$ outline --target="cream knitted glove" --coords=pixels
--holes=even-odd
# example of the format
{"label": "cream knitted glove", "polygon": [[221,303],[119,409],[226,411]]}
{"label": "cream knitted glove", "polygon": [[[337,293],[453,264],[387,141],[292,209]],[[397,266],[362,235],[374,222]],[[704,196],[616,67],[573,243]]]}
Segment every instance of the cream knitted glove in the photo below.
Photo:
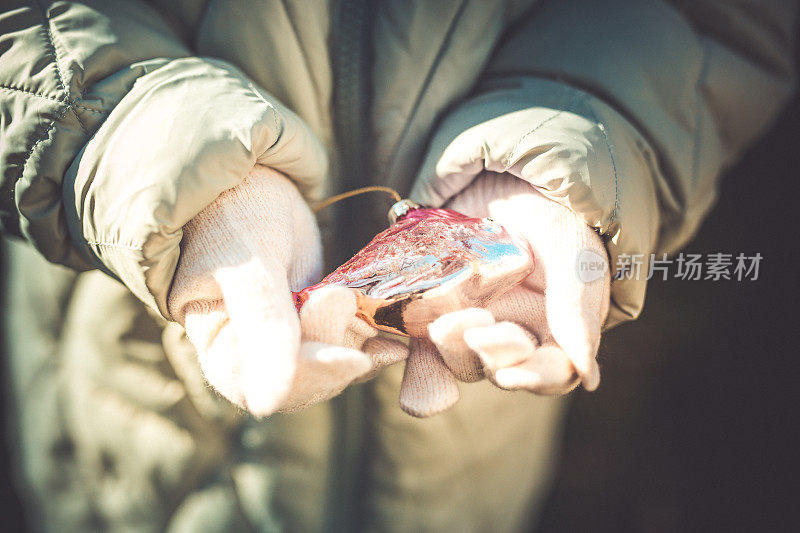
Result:
{"label": "cream knitted glove", "polygon": [[[596,358],[602,327],[609,308],[610,281],[606,250],[599,236],[570,210],[541,195],[528,183],[511,175],[484,172],[469,186],[451,200],[447,207],[471,216],[492,218],[528,240],[535,254],[535,271],[519,286],[491,301],[486,309],[467,309],[444,315],[429,326],[430,340],[414,340],[407,363],[400,396],[401,408],[416,416],[432,416],[451,406],[460,398],[456,379],[469,382],[487,378],[502,389],[522,389],[541,394],[564,394],[582,382],[585,389],[593,390],[598,386],[600,377]],[[580,253],[584,260],[602,263],[604,271],[596,280],[578,277],[578,261]]]}
{"label": "cream knitted glove", "polygon": [[[265,416],[275,411],[297,409],[328,398],[373,368],[373,360],[359,350],[329,343],[330,336],[319,332],[304,336],[308,342],[301,342],[301,325],[290,291],[300,289],[318,280],[322,264],[320,237],[314,217],[293,183],[273,170],[257,165],[239,185],[225,192],[184,227],[181,257],[169,296],[169,310],[175,320],[185,325],[188,338],[197,349],[200,365],[208,382],[227,399],[259,416]],[[310,298],[306,327],[313,329],[340,323],[345,315],[322,293]],[[351,346],[360,347],[364,341],[354,332],[348,340]]]}
{"label": "cream knitted glove", "polygon": [[408,346],[402,342],[378,331],[357,316],[357,301],[353,290],[340,286],[329,286],[314,290],[301,309],[300,318],[304,341],[322,343],[328,345],[339,346],[361,351],[369,357],[370,362],[369,371],[354,380],[360,382],[372,378],[381,368],[401,361],[407,358],[409,351]]}

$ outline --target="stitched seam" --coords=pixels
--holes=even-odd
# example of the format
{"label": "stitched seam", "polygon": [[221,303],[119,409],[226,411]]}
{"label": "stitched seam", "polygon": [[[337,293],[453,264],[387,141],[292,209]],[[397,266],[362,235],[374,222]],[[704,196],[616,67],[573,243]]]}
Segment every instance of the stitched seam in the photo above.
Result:
{"label": "stitched seam", "polygon": [[503,172],[507,172],[511,165],[511,161],[517,157],[515,152],[520,145],[525,139],[545,125],[553,120],[563,114],[563,109],[554,113],[547,118],[543,120],[520,138],[511,150],[506,158],[503,162],[504,166]]}
{"label": "stitched seam", "polygon": [[122,249],[139,252],[143,250],[143,246],[127,245],[117,243],[94,241],[87,241],[86,244],[91,246],[106,247],[111,248]]}
{"label": "stitched seam", "polygon": [[105,114],[106,112],[82,105],[74,101],[71,101],[67,99],[54,97],[17,87],[0,84],[0,91],[3,91],[15,93],[20,93],[26,96],[39,98],[72,106],[73,107],[98,114]]}
{"label": "stitched seam", "polygon": [[522,136],[512,148],[509,154],[503,162],[504,166],[503,172],[507,172],[511,165],[511,161],[516,158],[516,151],[523,141],[532,134],[539,130],[540,128],[553,120],[563,114],[563,109],[554,113],[539,123],[532,129]]}
{"label": "stitched seam", "polygon": [[74,115],[80,126],[82,131],[83,131],[84,135],[88,136],[89,134],[88,130],[77,112],[73,106],[69,106],[72,113]]}
{"label": "stitched seam", "polygon": [[46,33],[47,38],[50,50],[53,57],[57,72],[59,84],[64,92],[67,99],[71,101],[71,97],[64,81],[65,79],[61,70],[58,54],[54,41],[51,29],[50,19],[47,11],[40,1],[38,3],[44,19],[42,26]]}
{"label": "stitched seam", "polygon": [[[54,117],[47,126],[44,132],[31,146],[20,166],[19,174],[13,183],[12,190],[16,187],[17,182],[21,179],[29,162],[29,161],[38,145],[47,139],[57,123],[60,120],[71,110],[75,113],[72,104],[65,104],[62,110],[58,111]],[[85,134],[86,131],[79,118],[78,120]]]}
{"label": "stitched seam", "polygon": [[[45,8],[39,2],[45,21],[44,27],[47,33],[48,40],[52,49],[52,53],[58,76],[61,87],[65,94],[66,100],[71,105],[74,101],[70,94],[70,92],[66,85],[64,76],[61,68],[58,49],[55,43],[55,39],[51,21]],[[70,108],[84,134],[88,136],[88,131],[85,125],[75,109],[70,105]]]}
{"label": "stitched seam", "polygon": [[58,49],[55,43],[55,33],[52,26],[52,22],[46,9],[40,1],[38,3],[44,19],[42,26],[46,32],[47,38],[56,69],[58,81],[65,96],[65,101],[68,105],[68,109],[71,110],[84,134],[88,136],[89,132],[86,126],[73,106],[75,103],[66,84],[64,75],[61,67]]}
{"label": "stitched seam", "polygon": [[597,117],[592,109],[590,112],[598,127],[604,139],[610,158],[614,175],[615,195],[614,205],[609,218],[609,224],[616,222],[620,206],[620,190],[618,173],[612,144],[604,125]]}
{"label": "stitched seam", "polygon": [[[512,160],[516,159],[516,151],[525,139],[534,133],[542,127],[566,112],[571,111],[574,107],[581,99],[585,99],[587,95],[582,95],[576,92],[573,95],[572,99],[561,109],[540,122],[532,129],[523,135],[515,144],[503,162],[504,166],[503,172],[507,172],[511,165]],[[562,107],[560,103],[558,107]]]}
{"label": "stitched seam", "polygon": [[65,106],[53,119],[48,125],[43,135],[35,142],[33,144],[27,154],[21,166],[20,174],[16,181],[20,180],[24,171],[24,170],[38,145],[49,137],[50,133],[53,129],[58,120],[60,120],[70,110],[70,106]]}
{"label": "stitched seam", "polygon": [[[48,20],[47,28],[49,39],[52,44],[55,57],[55,61],[61,84],[67,97],[69,103],[71,104],[75,101],[72,97],[69,90],[66,86],[65,79],[61,68],[58,50],[56,43],[56,33],[53,28],[49,17]],[[76,119],[84,134],[88,136],[89,133],[83,121],[74,107],[70,106],[72,113]]]}
{"label": "stitched seam", "polygon": [[252,93],[261,101],[271,109],[273,115],[273,119],[276,138],[275,143],[271,146],[265,150],[265,152],[274,146],[277,142],[281,132],[280,132],[278,116],[276,108],[271,102],[267,101],[255,87],[252,81],[248,80],[248,86]]}

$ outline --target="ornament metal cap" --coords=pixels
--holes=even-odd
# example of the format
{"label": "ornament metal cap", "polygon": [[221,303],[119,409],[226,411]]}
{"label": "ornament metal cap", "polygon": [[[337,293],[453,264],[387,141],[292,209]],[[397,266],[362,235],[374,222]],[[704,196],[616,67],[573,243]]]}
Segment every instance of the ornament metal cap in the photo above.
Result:
{"label": "ornament metal cap", "polygon": [[406,215],[410,211],[421,208],[421,205],[409,199],[402,199],[391,206],[387,215],[391,224],[394,224],[397,220],[399,218]]}

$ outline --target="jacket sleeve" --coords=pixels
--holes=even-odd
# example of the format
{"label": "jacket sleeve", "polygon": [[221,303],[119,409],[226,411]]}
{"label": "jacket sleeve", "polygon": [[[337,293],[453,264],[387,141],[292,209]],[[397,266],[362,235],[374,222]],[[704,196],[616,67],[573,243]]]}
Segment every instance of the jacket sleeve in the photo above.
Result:
{"label": "jacket sleeve", "polygon": [[637,317],[643,305],[650,254],[674,251],[689,240],[716,200],[718,177],[771,123],[793,93],[795,81],[793,50],[797,7],[789,2],[725,1],[668,2],[652,0],[598,2],[579,0],[567,2],[544,2],[507,33],[494,54],[472,98],[446,116],[433,140],[412,195],[430,203],[443,203],[483,171],[510,172],[532,183],[550,198],[571,208],[606,237],[613,271],[639,253],[643,260],[640,276],[622,276],[612,282],[612,308],[607,327]]}
{"label": "jacket sleeve", "polygon": [[144,1],[100,0],[93,2],[21,2],[0,12],[0,212],[3,232],[25,236],[48,260],[81,269],[100,268],[122,280],[138,297],[167,316],[166,298],[178,258],[182,226],[225,190],[236,185],[257,162],[291,175],[303,192],[313,196],[328,168],[323,147],[301,120],[227,62],[194,56],[182,40],[183,29],[172,26]]}

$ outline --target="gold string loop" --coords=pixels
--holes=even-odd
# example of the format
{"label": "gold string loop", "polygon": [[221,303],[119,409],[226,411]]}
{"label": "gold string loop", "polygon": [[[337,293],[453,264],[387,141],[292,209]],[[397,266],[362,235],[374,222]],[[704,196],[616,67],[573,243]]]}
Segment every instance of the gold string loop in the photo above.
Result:
{"label": "gold string loop", "polygon": [[313,212],[317,213],[323,209],[341,200],[365,193],[374,192],[384,192],[391,196],[397,202],[403,199],[400,194],[392,188],[383,186],[368,186],[341,193],[328,198],[320,202],[313,208]]}

